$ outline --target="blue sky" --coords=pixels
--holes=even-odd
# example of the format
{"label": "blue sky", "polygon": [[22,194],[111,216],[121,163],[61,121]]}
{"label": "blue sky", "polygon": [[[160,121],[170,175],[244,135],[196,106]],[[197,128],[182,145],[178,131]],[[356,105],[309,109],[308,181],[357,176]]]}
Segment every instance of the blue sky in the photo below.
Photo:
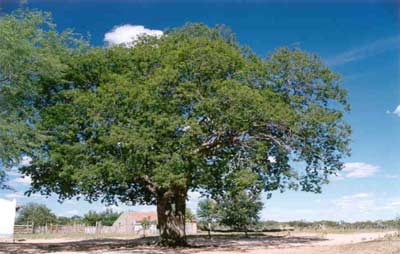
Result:
{"label": "blue sky", "polygon": [[[257,54],[264,56],[281,46],[296,46],[306,51],[316,53],[334,70],[342,74],[344,79],[343,85],[348,90],[352,110],[346,117],[353,129],[352,140],[352,156],[346,159],[346,169],[328,185],[324,186],[322,195],[296,192],[274,193],[272,198],[266,201],[262,215],[263,219],[283,220],[301,219],[312,220],[327,219],[352,221],[359,220],[391,219],[400,214],[400,39],[400,5],[394,1],[324,1],[282,1],[179,1],[49,1],[29,1],[29,6],[52,12],[59,29],[72,28],[77,32],[84,34],[90,33],[92,45],[105,45],[105,34],[109,33],[108,42],[119,40],[140,30],[149,32],[183,25],[188,22],[201,22],[212,26],[216,24],[225,24],[233,30],[242,44],[250,46]],[[68,201],[61,204],[56,201],[56,196],[46,199],[38,195],[28,198],[22,196],[22,192],[28,187],[29,179],[24,179],[14,173],[10,177],[10,184],[15,186],[17,192],[1,191],[0,198],[16,198],[20,204],[32,201],[46,203],[57,215],[81,215],[89,210],[101,210],[105,207],[99,203],[91,204],[81,201]],[[19,5],[14,1],[0,0],[0,6],[6,14]],[[118,210],[132,210],[155,209],[151,207],[134,207],[118,206]],[[198,195],[193,192],[188,205],[195,210]],[[118,30],[120,25],[132,25],[123,27]]]}

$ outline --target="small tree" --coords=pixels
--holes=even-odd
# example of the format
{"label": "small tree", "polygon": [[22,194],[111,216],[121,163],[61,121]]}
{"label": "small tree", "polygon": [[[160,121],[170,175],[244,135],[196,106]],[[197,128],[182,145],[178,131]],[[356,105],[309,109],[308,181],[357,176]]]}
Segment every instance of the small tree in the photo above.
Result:
{"label": "small tree", "polygon": [[146,229],[147,231],[150,227],[150,221],[146,218],[144,218],[140,223],[142,227],[143,231],[143,236],[145,239],[146,235]]}
{"label": "small tree", "polygon": [[55,214],[51,212],[52,211],[43,204],[32,203],[28,203],[28,204],[23,206],[21,210],[20,210],[16,220],[16,224],[25,224],[32,223],[36,226],[43,226],[50,223],[55,223],[57,222],[57,218]]}
{"label": "small tree", "polygon": [[210,199],[204,199],[199,202],[198,205],[197,215],[200,220],[200,222],[205,224],[207,225],[208,237],[211,238],[211,236],[212,224],[216,223],[218,219],[218,213],[217,204],[214,200]]}
{"label": "small tree", "polygon": [[244,191],[242,191],[235,195],[231,194],[225,196],[222,201],[220,205],[219,211],[220,215],[220,223],[224,225],[232,227],[233,229],[240,230],[245,232],[246,237],[248,237],[248,230],[249,226],[255,225],[259,220],[259,213],[263,207],[263,204],[260,200],[259,195],[254,194]]}
{"label": "small tree", "polygon": [[196,219],[196,218],[191,209],[190,208],[186,208],[185,213],[185,219],[188,221],[192,221]]}
{"label": "small tree", "polygon": [[78,224],[82,223],[82,217],[78,216],[79,215],[75,215],[71,217],[61,216],[57,217],[57,224],[62,225],[69,225]]}
{"label": "small tree", "polygon": [[102,223],[102,225],[108,226],[112,226],[113,224],[118,218],[121,214],[122,213],[115,212],[111,209],[107,208],[104,212],[98,213],[94,211],[90,211],[86,214],[84,215],[83,222],[88,225],[93,226],[95,226],[97,221]]}

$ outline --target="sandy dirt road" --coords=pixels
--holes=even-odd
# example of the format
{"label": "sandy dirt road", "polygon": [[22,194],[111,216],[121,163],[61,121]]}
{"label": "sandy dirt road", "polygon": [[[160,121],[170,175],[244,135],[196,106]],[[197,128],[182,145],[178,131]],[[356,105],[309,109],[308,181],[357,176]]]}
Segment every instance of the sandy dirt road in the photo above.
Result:
{"label": "sandy dirt road", "polygon": [[151,238],[145,239],[102,239],[80,240],[52,239],[44,240],[38,239],[15,243],[5,242],[0,243],[0,253],[25,254],[44,253],[61,254],[133,254],[137,253],[152,254],[172,253],[185,254],[230,254],[237,253],[260,254],[400,254],[400,238],[392,238],[392,240],[380,240],[384,237],[396,232],[372,232],[374,233],[334,234],[310,234],[301,233],[281,234],[270,234],[254,235],[249,238],[245,238],[237,235],[216,235],[210,240],[203,237],[192,237],[188,240],[193,247],[187,248],[178,248],[174,249],[157,247],[150,243],[155,240]]}

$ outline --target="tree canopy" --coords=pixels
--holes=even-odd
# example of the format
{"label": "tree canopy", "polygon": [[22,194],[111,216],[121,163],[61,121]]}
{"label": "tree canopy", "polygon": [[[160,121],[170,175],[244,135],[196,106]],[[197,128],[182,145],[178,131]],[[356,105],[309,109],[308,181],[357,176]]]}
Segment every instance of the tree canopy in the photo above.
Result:
{"label": "tree canopy", "polygon": [[228,226],[236,230],[244,231],[246,235],[250,226],[255,226],[259,221],[259,214],[263,208],[263,204],[260,199],[259,195],[245,192],[246,191],[242,191],[234,195],[226,195],[222,200],[218,209],[220,221],[219,222],[220,224]]}
{"label": "tree canopy", "polygon": [[[15,163],[22,155],[32,157],[31,165],[20,170],[32,178],[31,191],[58,195],[61,200],[79,195],[90,201],[101,200],[107,203],[156,204],[161,237],[164,244],[183,244],[185,203],[188,191],[199,191],[214,196],[222,195],[228,188],[246,188],[254,192],[292,189],[319,192],[322,184],[327,183],[328,177],[341,169],[343,156],[347,155],[350,129],[344,120],[344,112],[349,108],[339,75],[333,72],[315,55],[296,49],[280,48],[264,59],[238,44],[233,33],[223,26],[210,28],[202,24],[190,24],[167,31],[160,37],[142,36],[133,46],[87,47],[70,32],[58,33],[48,16],[34,12],[1,17],[0,36],[9,46],[0,46],[1,108],[0,133],[2,140],[0,155],[4,163]],[[8,35],[12,31],[17,35]]]}
{"label": "tree canopy", "polygon": [[47,224],[56,223],[57,223],[57,218],[55,214],[51,212],[52,211],[43,204],[29,203],[25,205],[24,205],[20,211],[19,210],[18,215],[16,219],[16,224],[29,224],[33,223],[36,226],[43,226]]}
{"label": "tree canopy", "polygon": [[40,146],[44,144],[45,134],[37,129],[36,124],[40,117],[39,110],[45,103],[47,96],[43,94],[51,91],[45,89],[51,84],[60,83],[67,65],[60,59],[67,57],[84,42],[73,37],[71,31],[57,32],[55,26],[52,22],[50,14],[37,11],[18,10],[11,15],[4,15],[0,17],[0,157],[1,161],[0,174],[0,187],[4,187],[2,184],[6,178],[4,168],[10,168],[20,162],[25,155],[40,152]]}
{"label": "tree canopy", "polygon": [[198,206],[197,213],[196,213],[199,220],[200,226],[204,228],[207,228],[208,233],[208,237],[211,238],[211,232],[213,225],[215,225],[219,220],[219,216],[218,205],[215,200],[209,199],[204,199],[199,201]]}
{"label": "tree canopy", "polygon": [[101,224],[107,226],[112,226],[114,222],[118,219],[121,214],[121,213],[113,211],[112,209],[108,208],[106,210],[102,212],[90,211],[83,216],[82,222],[86,224],[86,225],[93,226],[97,225],[98,221],[99,222],[103,223]]}

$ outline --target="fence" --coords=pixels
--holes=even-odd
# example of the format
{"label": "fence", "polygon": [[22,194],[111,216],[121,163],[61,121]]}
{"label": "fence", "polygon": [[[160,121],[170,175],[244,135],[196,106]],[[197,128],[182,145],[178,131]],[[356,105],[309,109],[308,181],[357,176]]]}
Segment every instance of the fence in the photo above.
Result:
{"label": "fence", "polygon": [[[142,225],[138,223],[133,225],[129,227],[125,226],[105,226],[98,222],[96,226],[87,226],[83,224],[66,225],[50,224],[43,226],[34,226],[33,224],[19,225],[14,225],[14,230],[15,234],[44,234],[48,233],[71,234],[75,233],[90,234],[131,234],[140,236],[145,235],[158,235],[158,230],[155,224],[151,224],[149,228],[144,231]],[[197,223],[186,222],[186,230],[187,234],[195,234],[197,231]]]}
{"label": "fence", "polygon": [[31,224],[19,225],[14,225],[14,234],[31,234],[35,233],[34,230],[34,225],[32,222]]}
{"label": "fence", "polygon": [[140,225],[134,225],[136,226],[131,228],[123,227],[104,226],[100,224],[93,226],[87,226],[83,224],[67,225],[50,224],[43,226],[35,226],[32,224],[28,224],[26,225],[15,225],[14,230],[15,234],[45,234],[49,233],[51,234],[55,233],[62,234],[71,234],[75,233],[90,234],[113,234],[111,233],[119,234],[123,233],[137,235],[156,235],[158,232],[157,228],[153,225],[148,229],[144,232]]}

